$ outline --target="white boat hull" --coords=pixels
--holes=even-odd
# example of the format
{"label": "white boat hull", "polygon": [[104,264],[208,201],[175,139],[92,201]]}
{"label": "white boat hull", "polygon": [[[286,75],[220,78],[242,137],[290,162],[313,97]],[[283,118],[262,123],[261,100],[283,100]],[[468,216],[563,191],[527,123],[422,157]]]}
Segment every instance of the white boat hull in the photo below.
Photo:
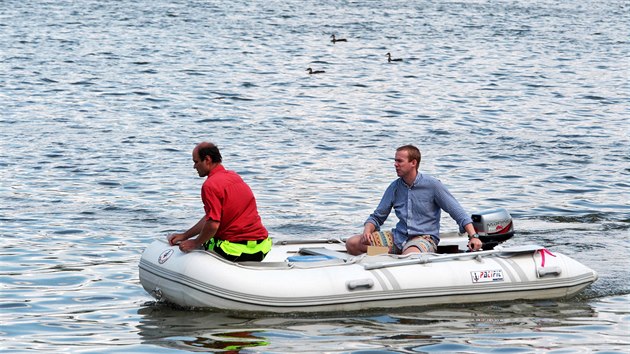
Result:
{"label": "white boat hull", "polygon": [[[227,310],[279,312],[311,312],[352,311],[376,308],[387,308],[457,303],[471,303],[525,299],[547,299],[571,297],[596,280],[597,272],[562,254],[549,252],[538,246],[523,246],[471,253],[415,255],[408,257],[387,255],[351,257],[344,253],[344,243],[276,243],[264,262],[233,263],[207,251],[195,251],[185,254],[160,239],[149,245],[143,254],[139,266],[140,281],[145,290],[160,300],[186,307],[217,308]],[[312,261],[312,256],[289,257],[298,255],[299,249],[308,249],[323,253],[332,253],[340,258]]]}

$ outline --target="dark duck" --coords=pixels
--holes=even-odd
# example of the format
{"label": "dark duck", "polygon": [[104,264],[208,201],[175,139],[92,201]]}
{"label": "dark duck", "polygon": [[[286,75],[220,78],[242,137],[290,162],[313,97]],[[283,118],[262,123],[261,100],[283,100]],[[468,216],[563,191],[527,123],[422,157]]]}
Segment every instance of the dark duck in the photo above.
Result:
{"label": "dark duck", "polygon": [[332,40],[331,41],[332,43],[341,42],[347,42],[347,40],[342,38],[338,39],[336,38],[335,34],[332,34],[331,36]]}
{"label": "dark duck", "polygon": [[386,55],[388,59],[388,62],[399,62],[403,60],[400,58],[392,58],[390,53],[388,52]]}
{"label": "dark duck", "polygon": [[308,71],[308,74],[316,74],[325,73],[325,71],[323,70],[314,70],[310,67],[305,70]]}

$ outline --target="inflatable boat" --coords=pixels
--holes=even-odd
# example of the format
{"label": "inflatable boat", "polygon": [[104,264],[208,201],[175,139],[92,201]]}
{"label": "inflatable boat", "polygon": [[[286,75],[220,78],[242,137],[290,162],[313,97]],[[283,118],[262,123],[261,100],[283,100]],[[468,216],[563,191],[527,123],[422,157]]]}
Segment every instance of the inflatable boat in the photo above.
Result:
{"label": "inflatable boat", "polygon": [[353,256],[346,253],[344,241],[338,239],[297,241],[293,240],[275,241],[272,249],[263,262],[230,262],[211,252],[198,250],[183,254],[177,246],[169,246],[166,240],[155,240],[144,250],[139,265],[140,282],[146,291],[158,300],[189,308],[213,308],[225,310],[274,312],[278,313],[297,312],[355,311],[369,309],[499,301],[567,298],[575,295],[597,279],[596,272],[566,255],[535,245],[508,245],[505,241],[513,236],[512,219],[504,208],[472,215],[475,227],[485,245],[483,251],[465,252],[467,237],[455,232],[442,235],[438,253],[406,255],[368,254]]}

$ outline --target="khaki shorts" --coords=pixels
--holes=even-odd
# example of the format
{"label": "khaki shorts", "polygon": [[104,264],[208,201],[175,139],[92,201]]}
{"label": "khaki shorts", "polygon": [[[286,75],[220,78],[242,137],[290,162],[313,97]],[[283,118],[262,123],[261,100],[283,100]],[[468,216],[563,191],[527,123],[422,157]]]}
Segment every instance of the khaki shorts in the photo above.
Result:
{"label": "khaki shorts", "polygon": [[404,251],[411,247],[415,247],[419,249],[423,253],[437,253],[437,246],[433,239],[430,235],[422,235],[420,236],[416,236],[411,238],[407,240],[403,247],[403,251]]}
{"label": "khaki shorts", "polygon": [[396,254],[400,254],[411,247],[416,247],[422,252],[437,252],[437,246],[430,235],[414,236],[406,241],[401,251],[394,243],[392,231],[375,231],[370,236],[369,241],[372,246],[388,247],[389,253]]}
{"label": "khaki shorts", "polygon": [[395,246],[393,238],[393,233],[390,231],[374,231],[370,236],[368,240],[371,246],[386,247],[389,249],[388,253],[392,253],[396,254],[401,253],[399,249]]}

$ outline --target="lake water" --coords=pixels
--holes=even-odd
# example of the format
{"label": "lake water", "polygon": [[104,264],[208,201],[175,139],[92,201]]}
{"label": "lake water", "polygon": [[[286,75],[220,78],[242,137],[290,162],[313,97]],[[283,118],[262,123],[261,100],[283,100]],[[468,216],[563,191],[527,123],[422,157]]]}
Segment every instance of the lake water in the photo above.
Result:
{"label": "lake water", "polygon": [[[325,352],[329,353],[502,352],[582,352],[621,353],[630,351],[630,247],[629,6],[627,1],[508,0],[504,1],[230,1],[25,1],[0,0],[0,347],[3,352],[159,353],[204,351],[254,353]],[[182,311],[154,302],[138,283],[139,254],[152,240],[189,227],[201,216],[200,185],[189,156],[196,142],[210,140],[221,147],[225,166],[240,173],[255,192],[263,221],[274,238],[316,238],[356,234],[394,176],[393,159],[395,147],[412,142],[424,152],[420,169],[441,179],[469,212],[505,206],[513,215],[517,232],[511,244],[536,243],[570,255],[599,272],[600,279],[572,300],[517,302],[303,316],[276,316],[210,311]],[[454,230],[454,222],[445,218],[442,229]],[[348,42],[331,44],[331,33]],[[404,61],[388,64],[385,53]],[[308,76],[307,67],[326,72]]]}

